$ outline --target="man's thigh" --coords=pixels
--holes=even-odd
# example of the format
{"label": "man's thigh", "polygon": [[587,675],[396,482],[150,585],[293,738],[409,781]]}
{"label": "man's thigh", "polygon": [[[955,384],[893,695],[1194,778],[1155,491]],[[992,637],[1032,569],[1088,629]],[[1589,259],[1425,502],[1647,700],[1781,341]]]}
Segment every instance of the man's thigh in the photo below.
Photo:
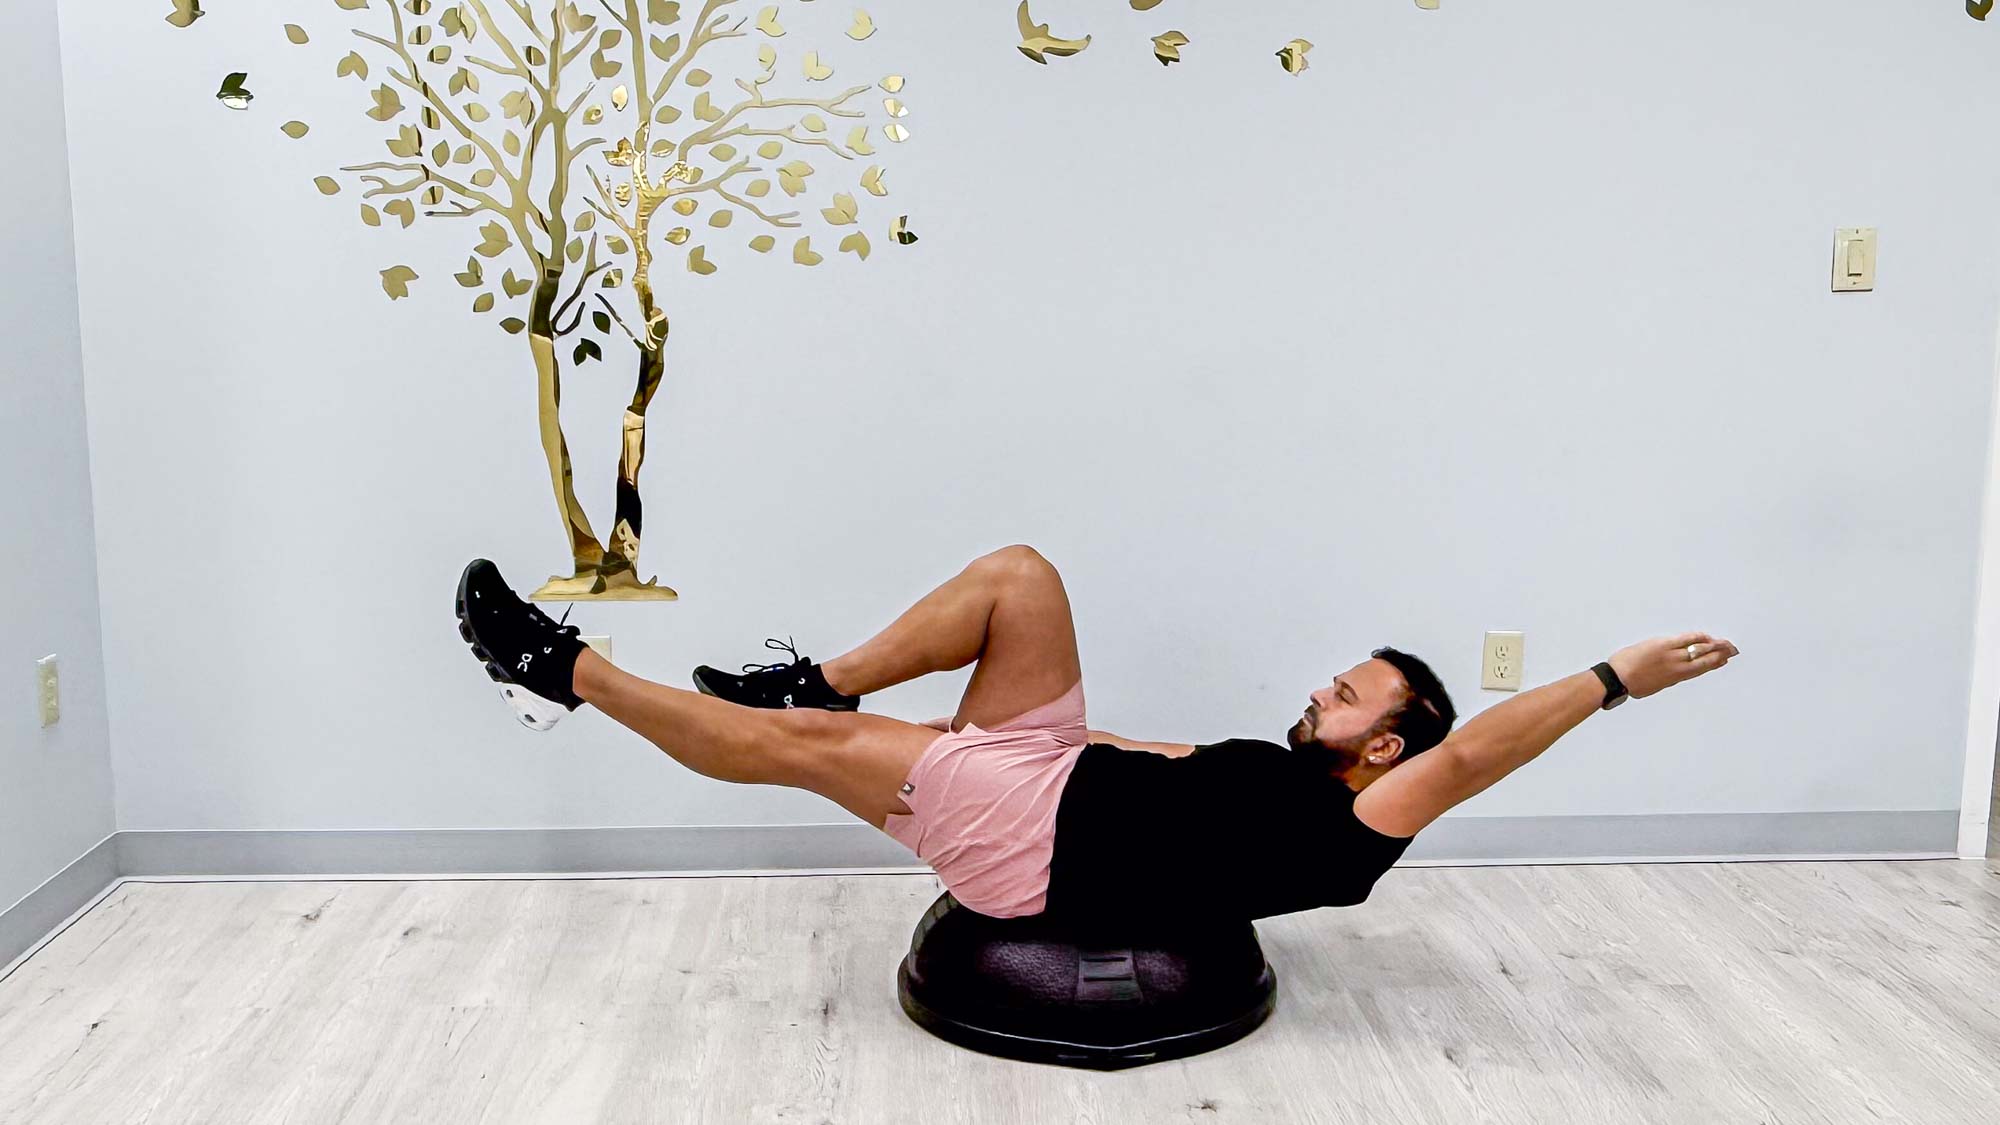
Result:
{"label": "man's thigh", "polygon": [[985,646],[957,711],[952,729],[962,729],[970,722],[989,729],[1059,699],[1082,678],[1070,604],[1058,570],[1039,554],[1028,547],[1009,547],[990,556],[1005,572],[1003,591],[990,618]]}
{"label": "man's thigh", "polygon": [[909,814],[911,810],[899,793],[918,759],[940,734],[939,730],[879,715],[800,710],[775,713],[785,743],[780,756],[785,777],[780,782],[821,794],[877,829],[882,828],[888,813]]}

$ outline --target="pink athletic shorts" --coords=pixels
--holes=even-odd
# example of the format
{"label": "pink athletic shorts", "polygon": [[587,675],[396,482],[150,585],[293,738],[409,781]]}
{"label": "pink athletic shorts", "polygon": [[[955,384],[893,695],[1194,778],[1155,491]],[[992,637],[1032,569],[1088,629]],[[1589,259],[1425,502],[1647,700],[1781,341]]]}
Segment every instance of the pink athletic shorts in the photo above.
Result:
{"label": "pink athletic shorts", "polygon": [[950,892],[966,907],[995,918],[1039,914],[1046,902],[1058,804],[1064,786],[1088,739],[1081,683],[1059,699],[988,730],[969,723],[963,731],[949,731],[949,719],[926,724],[943,730],[912,767],[901,795],[913,813],[888,815],[883,830],[931,865]]}

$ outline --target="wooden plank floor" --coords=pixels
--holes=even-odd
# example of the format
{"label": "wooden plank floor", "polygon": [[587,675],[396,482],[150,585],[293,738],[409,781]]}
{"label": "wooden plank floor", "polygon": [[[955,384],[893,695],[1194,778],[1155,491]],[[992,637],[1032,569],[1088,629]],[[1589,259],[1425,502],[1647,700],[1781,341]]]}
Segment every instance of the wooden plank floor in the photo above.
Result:
{"label": "wooden plank floor", "polygon": [[1996,1121],[2000,1104],[2000,862],[1950,861],[1398,869],[1363,908],[1288,916],[1259,925],[1282,990],[1275,1017],[1251,1038],[1207,1056],[1104,1074],[999,1060],[940,1043],[909,1023],[896,1005],[893,974],[914,923],[937,891],[930,875],[561,881],[126,884],[0,984],[0,1122],[618,1122],[955,1123],[1353,1122],[1728,1123]]}

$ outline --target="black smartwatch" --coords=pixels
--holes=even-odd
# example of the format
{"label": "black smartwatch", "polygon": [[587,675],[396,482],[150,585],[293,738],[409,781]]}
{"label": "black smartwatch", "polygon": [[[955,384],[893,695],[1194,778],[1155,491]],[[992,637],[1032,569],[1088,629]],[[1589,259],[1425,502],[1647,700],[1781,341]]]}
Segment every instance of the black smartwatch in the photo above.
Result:
{"label": "black smartwatch", "polygon": [[1602,710],[1610,710],[1626,702],[1630,697],[1627,689],[1609,663],[1599,663],[1591,669],[1603,684],[1606,691],[1606,698],[1602,706]]}

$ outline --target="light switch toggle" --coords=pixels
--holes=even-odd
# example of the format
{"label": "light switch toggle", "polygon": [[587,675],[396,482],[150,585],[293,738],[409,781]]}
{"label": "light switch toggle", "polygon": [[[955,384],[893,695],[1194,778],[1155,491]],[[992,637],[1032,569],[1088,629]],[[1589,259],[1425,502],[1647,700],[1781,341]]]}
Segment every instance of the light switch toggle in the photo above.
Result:
{"label": "light switch toggle", "polygon": [[1834,292],[1869,291],[1874,289],[1877,254],[1877,233],[1875,228],[1842,228],[1837,230],[1833,266],[1833,288]]}

